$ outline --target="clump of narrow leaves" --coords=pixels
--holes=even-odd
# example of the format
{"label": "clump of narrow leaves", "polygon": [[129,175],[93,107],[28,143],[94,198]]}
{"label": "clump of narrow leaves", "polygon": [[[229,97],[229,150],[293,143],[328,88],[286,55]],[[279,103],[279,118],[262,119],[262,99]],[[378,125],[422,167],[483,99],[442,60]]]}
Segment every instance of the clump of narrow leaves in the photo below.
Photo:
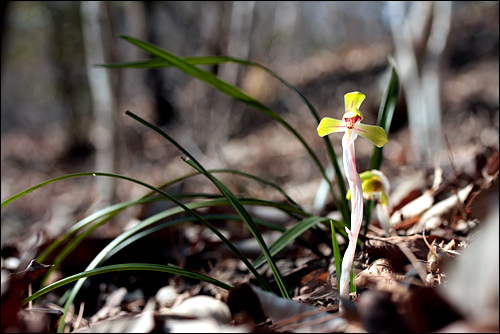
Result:
{"label": "clump of narrow leaves", "polygon": [[[132,246],[136,241],[160,230],[192,222],[198,222],[214,233],[245,265],[265,291],[271,291],[269,282],[256,270],[267,262],[282,297],[289,299],[290,293],[273,258],[278,253],[308,230],[317,230],[317,224],[331,224],[332,229],[347,239],[346,228],[351,228],[351,218],[344,179],[333,146],[326,136],[324,140],[335,176],[336,182],[328,178],[325,167],[311,147],[298,131],[276,112],[236,87],[200,67],[199,65],[232,63],[259,68],[279,80],[303,101],[316,121],[321,122],[318,113],[309,101],[292,85],[271,70],[257,63],[230,57],[181,57],[150,43],[127,36],[120,37],[150,54],[154,59],[127,63],[101,65],[110,68],[122,69],[133,68],[151,68],[174,67],[216,89],[234,99],[266,115],[284,127],[292,137],[300,142],[316,165],[324,179],[328,181],[331,196],[342,217],[342,221],[314,215],[301,207],[278,185],[261,177],[236,170],[225,169],[215,170],[206,169],[197,159],[173,138],[132,111],[126,111],[126,115],[158,134],[183,154],[187,171],[184,177],[170,180],[157,186],[123,175],[109,173],[89,172],[66,175],[43,182],[9,198],[1,203],[2,209],[14,201],[37,189],[55,182],[60,182],[82,177],[110,177],[138,184],[149,190],[143,197],[115,204],[95,212],[73,225],[62,235],[39,254],[37,261],[43,263],[50,255],[56,259],[49,271],[58,269],[87,237],[94,231],[128,208],[158,201],[170,201],[174,206],[145,219],[135,226],[123,232],[103,248],[83,272],[59,280],[42,288],[23,300],[25,304],[55,289],[76,281],[75,285],[65,294],[64,313],[59,322],[59,331],[63,331],[66,316],[87,277],[115,271],[146,271],[165,272],[204,281],[230,291],[232,284],[173,265],[145,263],[130,263],[102,266],[105,261],[126,247]],[[225,219],[239,220],[246,226],[260,246],[263,254],[252,262],[242,254],[240,250],[210,222]],[[254,180],[281,192],[287,203],[257,198],[243,198],[232,192],[216,175],[222,173],[229,173]],[[181,196],[170,195],[166,188],[201,174],[219,190],[217,194],[192,193]],[[393,65],[391,79],[379,111],[378,125],[388,133],[398,92],[398,79]],[[247,206],[267,206],[277,208],[296,220],[295,226],[287,230],[271,222],[253,217],[247,210]],[[259,230],[259,225],[282,232],[281,237],[270,245],[266,244]],[[222,205],[231,206],[237,215],[217,214],[200,214],[196,209],[216,207]],[[377,147],[373,153],[370,169],[379,169],[382,161],[382,147]],[[340,269],[341,257],[337,245],[335,253],[335,263]],[[365,216],[369,222],[371,206],[368,202]],[[178,213],[187,213],[179,219]],[[192,201],[188,198],[197,198],[202,200]]]}

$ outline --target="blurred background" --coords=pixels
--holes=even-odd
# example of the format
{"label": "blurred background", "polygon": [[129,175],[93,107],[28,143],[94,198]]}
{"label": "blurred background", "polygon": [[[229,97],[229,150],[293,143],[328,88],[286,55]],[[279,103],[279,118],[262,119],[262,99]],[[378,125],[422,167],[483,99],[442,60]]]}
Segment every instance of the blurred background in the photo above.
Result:
{"label": "blurred background", "polygon": [[[282,186],[298,203],[311,207],[322,177],[299,142],[281,126],[266,116],[233,100],[174,68],[107,70],[94,65],[148,59],[148,55],[118,37],[122,34],[148,41],[180,56],[228,55],[265,65],[300,90],[322,116],[340,118],[344,112],[343,95],[351,91],[362,91],[367,97],[362,106],[365,124],[375,124],[381,99],[389,81],[390,67],[388,56],[394,57],[401,82],[400,94],[384,156],[383,171],[397,183],[397,177],[409,170],[450,164],[450,154],[455,168],[476,168],[469,163],[498,150],[499,58],[499,5],[497,1],[426,2],[342,1],[166,1],[150,2],[8,1],[2,3],[1,142],[1,201],[45,180],[71,173],[96,171],[118,173],[156,185],[193,171],[179,157],[177,150],[155,133],[124,114],[129,110],[159,126],[188,150],[207,168],[232,168],[268,178]],[[123,181],[101,178],[84,177],[56,183],[38,190],[2,209],[2,244],[14,237],[54,237],[99,206],[140,197],[148,190]],[[323,141],[316,134],[317,123],[301,100],[281,83],[262,70],[234,64],[204,67],[275,110],[302,134],[324,163],[328,161]],[[279,196],[254,184],[228,179],[237,192],[259,194],[264,198]],[[367,169],[373,146],[362,138],[356,145],[359,172]],[[183,186],[201,188],[208,186],[201,177]],[[336,153],[341,153],[341,136],[331,135]]]}

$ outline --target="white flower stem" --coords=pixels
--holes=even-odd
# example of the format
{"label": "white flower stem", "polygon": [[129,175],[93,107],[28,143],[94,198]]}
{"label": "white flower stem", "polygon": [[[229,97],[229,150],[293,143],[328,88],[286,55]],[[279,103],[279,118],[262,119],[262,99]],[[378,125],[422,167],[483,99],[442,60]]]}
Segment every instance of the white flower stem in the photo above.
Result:
{"label": "white flower stem", "polygon": [[[351,229],[346,228],[349,240],[348,246],[345,252],[342,263],[342,269],[340,283],[340,297],[349,298],[351,270],[355,253],[358,236],[361,227],[363,215],[363,202],[362,185],[361,180],[356,168],[354,141],[358,136],[347,128],[342,140],[344,169],[351,193]],[[344,313],[344,306],[342,300],[340,300],[339,307],[340,312]]]}

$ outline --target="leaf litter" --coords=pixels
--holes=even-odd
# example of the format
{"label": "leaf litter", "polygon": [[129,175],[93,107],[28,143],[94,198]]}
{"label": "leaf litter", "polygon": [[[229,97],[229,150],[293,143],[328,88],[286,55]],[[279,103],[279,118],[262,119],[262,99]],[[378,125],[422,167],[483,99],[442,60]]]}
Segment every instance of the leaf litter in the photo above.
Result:
{"label": "leaf litter", "polygon": [[[419,196],[405,197],[395,205],[393,213],[393,236],[387,238],[375,220],[364,239],[364,250],[357,250],[355,263],[357,292],[350,295],[344,318],[338,315],[338,290],[334,263],[327,257],[318,260],[309,249],[295,245],[276,257],[287,285],[293,292],[291,301],[257,288],[253,278],[225,251],[227,258],[215,258],[221,243],[205,238],[203,247],[196,247],[186,256],[191,261],[207,261],[213,265],[203,270],[215,277],[236,286],[228,293],[205,283],[188,282],[180,277],[170,279],[165,285],[170,287],[170,302],[161,307],[159,293],[150,298],[140,293],[134,295],[130,288],[119,288],[119,282],[101,283],[104,303],[88,320],[76,314],[66,320],[74,325],[74,332],[114,332],[118,330],[142,332],[174,332],[178,331],[203,332],[347,332],[358,331],[377,332],[390,331],[428,332],[458,330],[492,332],[498,327],[498,283],[493,283],[494,277],[498,278],[498,265],[494,271],[488,259],[498,262],[498,152],[494,152],[479,169],[479,178],[464,186],[462,180],[450,178],[443,180],[441,170],[435,169],[433,185]],[[17,290],[26,290],[27,285],[42,277],[49,267],[33,261],[26,270],[9,276],[4,286],[12,292],[20,277],[24,282]],[[20,317],[10,325],[28,331],[36,330],[50,332],[54,314],[47,315],[57,307],[48,300],[36,309],[46,310],[44,328],[32,326],[34,315]],[[12,308],[14,304],[12,297],[2,294],[2,307]],[[496,218],[484,214],[485,207],[496,211]],[[262,266],[261,272],[271,280],[268,268]],[[466,258],[468,252],[472,252],[473,245],[475,254],[474,259]]]}

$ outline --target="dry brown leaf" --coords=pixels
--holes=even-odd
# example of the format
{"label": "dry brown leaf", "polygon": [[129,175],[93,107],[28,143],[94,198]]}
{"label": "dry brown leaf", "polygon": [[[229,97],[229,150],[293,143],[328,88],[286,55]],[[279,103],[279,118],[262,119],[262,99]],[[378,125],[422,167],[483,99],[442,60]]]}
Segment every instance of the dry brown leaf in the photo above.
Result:
{"label": "dry brown leaf", "polygon": [[180,304],[172,308],[162,310],[161,315],[171,315],[196,318],[202,319],[202,318],[215,320],[220,323],[227,324],[231,321],[231,313],[226,303],[212,297],[203,295],[197,295],[199,296],[194,296],[185,300]]}
{"label": "dry brown leaf", "polygon": [[36,262],[36,260],[32,260],[25,270],[17,273],[10,274],[10,276],[15,276],[22,277],[23,280],[28,284],[35,282],[37,280],[46,274],[51,267],[53,267],[53,265],[46,265]]}
{"label": "dry brown leaf", "polygon": [[73,332],[82,333],[149,333],[155,328],[154,313],[155,304],[154,299],[149,300],[144,309],[139,315],[133,315],[129,314],[106,319],[94,324],[92,324],[87,328],[76,330]]}
{"label": "dry brown leaf", "polygon": [[458,207],[462,207],[465,201],[471,192],[473,188],[473,184],[470,184],[465,187],[459,190],[456,195],[452,195],[449,197],[437,203],[430,208],[423,214],[418,223],[413,226],[408,230],[408,234],[413,234],[420,233],[424,230],[433,230],[439,227],[444,220],[448,219],[454,208]]}
{"label": "dry brown leaf", "polygon": [[388,238],[373,236],[368,236],[365,245],[366,251],[370,259],[373,261],[379,258],[385,258],[391,261],[392,266],[396,272],[405,272],[405,266],[410,262],[404,252],[400,249],[400,245],[406,248],[419,259],[427,260],[428,248],[421,235],[414,235],[412,236],[396,236]]}
{"label": "dry brown leaf", "polygon": [[274,294],[248,284],[242,284],[232,289],[228,298],[228,304],[233,314],[244,312],[253,316],[255,323],[259,323],[268,317],[273,321],[273,329],[278,331],[297,332],[322,332],[345,331],[349,325],[345,319],[327,312],[324,312],[315,307],[302,303],[283,298]]}

